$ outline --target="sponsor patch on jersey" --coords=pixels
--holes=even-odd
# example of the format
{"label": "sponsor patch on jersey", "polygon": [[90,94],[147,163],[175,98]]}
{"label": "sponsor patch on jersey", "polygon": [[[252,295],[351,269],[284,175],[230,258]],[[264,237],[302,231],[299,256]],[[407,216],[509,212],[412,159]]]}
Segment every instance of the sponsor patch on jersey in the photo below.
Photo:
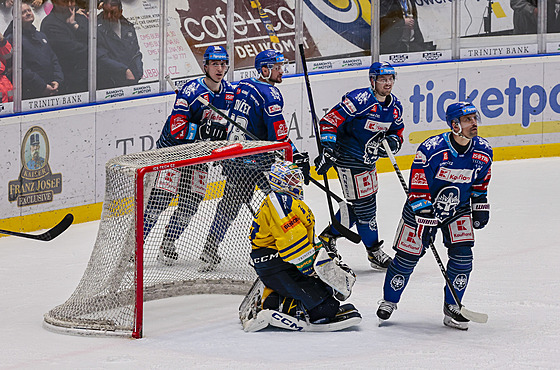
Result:
{"label": "sponsor patch on jersey", "polygon": [[470,215],[464,215],[448,225],[451,241],[452,243],[456,243],[470,241],[474,241],[474,234],[472,224],[472,220]]}
{"label": "sponsor patch on jersey", "polygon": [[241,91],[241,89],[239,88],[237,88],[235,94],[239,94]]}
{"label": "sponsor patch on jersey", "polygon": [[229,101],[233,101],[234,95],[232,94],[228,93],[226,94],[225,95],[225,100]]}
{"label": "sponsor patch on jersey", "polygon": [[156,188],[170,192],[176,195],[178,188],[180,178],[180,174],[179,170],[175,169],[170,169],[159,172],[157,178],[155,185]]}
{"label": "sponsor patch on jersey", "polygon": [[488,163],[489,161],[489,157],[485,155],[480,153],[474,152],[472,157],[474,160],[478,160],[484,163]]}
{"label": "sponsor patch on jersey", "polygon": [[178,98],[175,103],[175,107],[189,108],[189,104],[187,100],[183,98]]}
{"label": "sponsor patch on jersey", "polygon": [[378,190],[377,172],[375,168],[374,170],[354,175],[358,199],[366,197],[375,194]]}
{"label": "sponsor patch on jersey", "polygon": [[355,113],[357,110],[351,100],[347,98],[345,98],[342,103],[348,109],[350,113]]}
{"label": "sponsor patch on jersey", "polygon": [[275,104],[268,107],[269,114],[274,114],[282,110],[282,109],[279,104]]}
{"label": "sponsor patch on jersey", "polygon": [[298,217],[294,215],[293,217],[283,224],[282,223],[281,227],[284,232],[287,232],[293,228],[298,224],[302,222],[301,221]]}
{"label": "sponsor patch on jersey", "polygon": [[328,122],[337,127],[344,121],[344,119],[336,110],[332,110],[331,112],[326,115],[323,119]]}
{"label": "sponsor patch on jersey", "polygon": [[396,119],[398,118],[398,111],[395,107],[393,111],[393,118]]}
{"label": "sponsor patch on jersey", "polygon": [[374,132],[385,131],[387,131],[391,123],[390,122],[384,123],[385,122],[380,122],[368,119],[365,124],[364,128],[367,130]]}
{"label": "sponsor patch on jersey", "polygon": [[288,134],[288,128],[284,120],[280,120],[282,121],[277,121],[273,123],[273,124],[276,134],[277,139],[281,140],[285,138]]}
{"label": "sponsor patch on jersey", "polygon": [[420,151],[417,151],[414,160],[414,162],[419,162],[423,164],[425,164],[427,160],[427,159],[424,153]]}
{"label": "sponsor patch on jersey", "polygon": [[420,189],[428,189],[428,183],[425,174],[423,170],[413,169],[411,175],[411,185],[410,183],[411,188]]}
{"label": "sponsor patch on jersey", "polygon": [[182,116],[173,116],[170,121],[170,131],[172,135],[174,135],[180,131],[184,129],[187,122]]}
{"label": "sponsor patch on jersey", "polygon": [[442,180],[449,182],[456,183],[468,183],[472,181],[473,173],[473,169],[452,169],[441,167],[436,175],[436,178]]}
{"label": "sponsor patch on jersey", "polygon": [[446,150],[443,154],[443,161],[448,161],[449,157],[448,159],[448,153]]}
{"label": "sponsor patch on jersey", "polygon": [[206,187],[208,175],[208,173],[203,171],[198,170],[194,170],[193,172],[192,179],[192,191],[197,194],[201,195],[205,195],[206,191]]}
{"label": "sponsor patch on jersey", "polygon": [[376,103],[372,108],[371,111],[372,112],[377,112],[378,106]]}
{"label": "sponsor patch on jersey", "polygon": [[415,255],[421,255],[422,250],[422,246],[420,241],[416,234],[416,232],[413,227],[403,223],[402,229],[396,241],[396,248],[410,254]]}

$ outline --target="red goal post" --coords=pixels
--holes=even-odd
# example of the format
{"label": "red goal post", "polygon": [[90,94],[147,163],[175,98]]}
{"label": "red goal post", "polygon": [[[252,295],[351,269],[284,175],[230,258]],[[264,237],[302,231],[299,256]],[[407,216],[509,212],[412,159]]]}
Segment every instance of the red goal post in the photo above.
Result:
{"label": "red goal post", "polygon": [[[266,195],[262,185],[272,162],[278,158],[292,160],[292,149],[289,143],[258,141],[224,142],[200,142],[121,156],[108,161],[106,165],[106,191],[98,234],[88,266],[77,288],[66,302],[54,308],[44,315],[44,327],[53,331],[86,335],[115,335],[142,338],[144,301],[189,294],[245,294],[257,276],[249,264],[250,242],[248,236],[253,215]],[[170,193],[160,189],[161,179],[168,173],[178,176],[173,193],[159,204],[165,204],[152,222],[150,212],[155,194]],[[177,256],[170,264],[162,263],[161,254],[162,241],[176,226],[177,230],[173,245]],[[211,240],[215,241],[215,251],[219,262],[209,270],[202,267],[200,248]],[[226,215],[227,222],[220,223],[217,214]],[[210,239],[213,234],[221,234],[221,239]]]}

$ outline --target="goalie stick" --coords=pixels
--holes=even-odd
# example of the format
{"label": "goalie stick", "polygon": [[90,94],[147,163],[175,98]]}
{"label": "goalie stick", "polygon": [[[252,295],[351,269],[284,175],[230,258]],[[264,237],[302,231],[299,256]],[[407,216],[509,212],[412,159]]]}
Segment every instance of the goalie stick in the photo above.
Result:
{"label": "goalie stick", "polygon": [[37,240],[42,241],[49,241],[55,238],[65,231],[72,223],[74,219],[72,214],[67,214],[58,224],[49,230],[41,234],[37,235],[0,229],[0,233],[3,234],[19,237]]}
{"label": "goalie stick", "polygon": [[[448,287],[463,316],[471,321],[479,323],[486,323],[488,319],[488,315],[484,313],[475,312],[467,309],[461,302],[448,276],[445,268],[437,250],[431,241],[429,247],[433,254]],[[407,196],[408,196],[409,190],[405,180],[387,141],[383,139],[382,144],[390,160],[401,183],[401,185]]]}
{"label": "goalie stick", "polygon": [[[312,120],[313,127],[315,135],[318,152],[320,155],[322,151],[322,145],[320,139],[319,125],[315,110],[311,87],[308,74],[303,43],[299,45],[299,50],[304,72],[304,76],[306,85]],[[326,192],[331,222],[334,228],[346,238],[356,244],[360,242],[361,238],[359,234],[353,232],[347,227],[341,224],[336,218],[333,207],[330,191]],[[326,173],[323,175],[324,187],[329,191],[328,178]]]}

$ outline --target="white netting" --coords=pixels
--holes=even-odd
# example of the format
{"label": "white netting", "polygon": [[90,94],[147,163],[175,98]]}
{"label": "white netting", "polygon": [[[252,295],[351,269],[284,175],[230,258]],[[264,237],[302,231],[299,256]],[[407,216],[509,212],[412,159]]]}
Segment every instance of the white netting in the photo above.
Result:
{"label": "white netting", "polygon": [[[285,157],[284,151],[274,151],[273,142],[241,142],[244,151],[261,147],[265,153],[253,154],[241,153],[234,158],[218,159],[215,149],[231,146],[232,142],[203,142],[143,152],[114,158],[106,164],[106,192],[97,239],[87,268],[77,288],[67,301],[48,312],[44,317],[46,326],[51,329],[87,334],[92,333],[131,335],[135,329],[136,293],[137,276],[136,267],[136,208],[143,203],[144,226],[143,273],[144,301],[187,294],[212,293],[245,294],[257,276],[249,264],[250,242],[248,237],[252,218],[269,189],[266,173],[277,156]],[[165,170],[149,173],[144,179],[144,197],[142,202],[137,202],[136,187],[138,169],[157,165]],[[181,167],[169,165],[182,160],[211,156],[212,161]]]}

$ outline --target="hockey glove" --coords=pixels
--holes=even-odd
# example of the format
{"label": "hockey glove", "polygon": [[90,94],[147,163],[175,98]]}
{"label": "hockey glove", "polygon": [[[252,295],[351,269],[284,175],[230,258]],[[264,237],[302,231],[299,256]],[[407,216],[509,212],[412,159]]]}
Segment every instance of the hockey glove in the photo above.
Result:
{"label": "hockey glove", "polygon": [[[401,142],[398,136],[396,135],[389,135],[384,138],[387,142],[390,148],[392,153],[395,154],[400,150],[401,146]],[[379,145],[378,151],[378,155],[385,158],[388,157],[388,156],[383,145]]]}
{"label": "hockey glove", "polygon": [[490,206],[487,202],[487,197],[484,195],[476,198],[472,198],[472,203],[471,207],[472,209],[473,229],[480,229],[484,228],[487,224],[489,220],[490,210]]}
{"label": "hockey glove", "polygon": [[310,173],[309,156],[307,152],[299,152],[293,154],[293,163],[297,165],[298,167],[302,172],[304,179],[304,184],[308,186],[310,179]]}
{"label": "hockey glove", "polygon": [[316,171],[318,175],[322,175],[326,174],[331,167],[336,163],[336,158],[334,155],[334,150],[329,147],[325,146],[322,152],[314,161],[316,167]]}
{"label": "hockey glove", "polygon": [[412,203],[411,206],[415,213],[415,217],[417,225],[416,230],[416,234],[421,241],[423,246],[428,246],[434,241],[437,231],[438,221],[436,217],[435,219],[432,203],[429,201],[423,200],[419,200]]}

